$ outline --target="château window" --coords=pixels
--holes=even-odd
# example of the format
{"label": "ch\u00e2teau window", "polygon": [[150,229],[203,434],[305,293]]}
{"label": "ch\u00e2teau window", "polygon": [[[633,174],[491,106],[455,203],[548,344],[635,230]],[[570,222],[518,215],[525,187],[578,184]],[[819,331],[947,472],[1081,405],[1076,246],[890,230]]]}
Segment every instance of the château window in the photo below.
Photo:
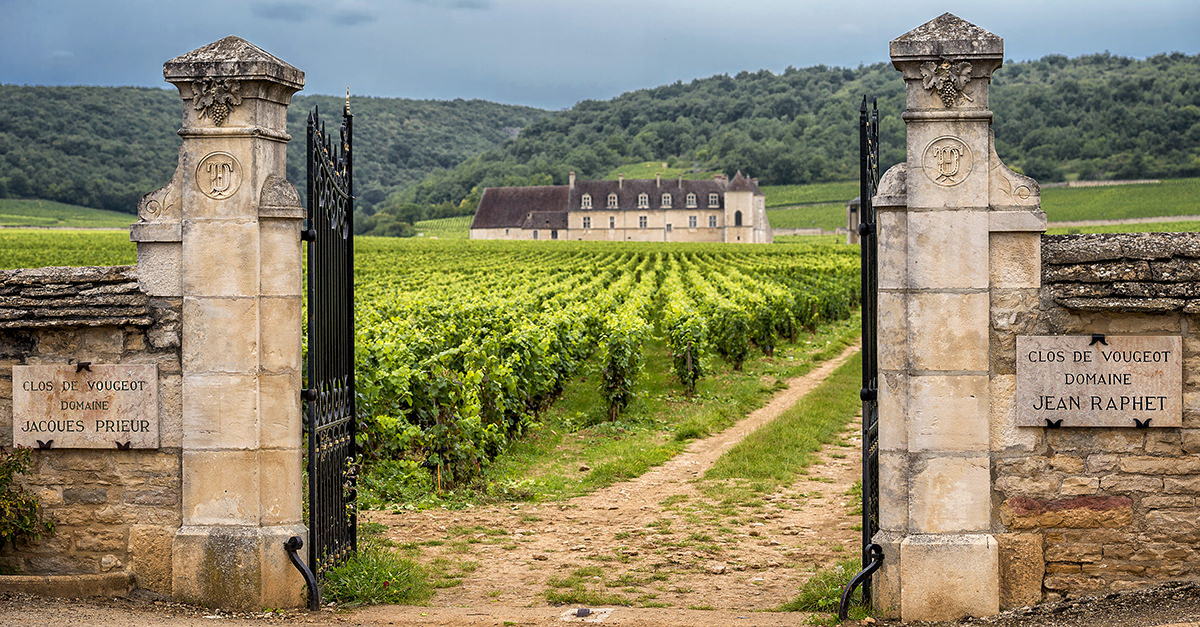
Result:
{"label": "ch\u00e2teau window", "polygon": [[582,227],[585,229],[590,229],[592,225],[590,216],[586,216],[582,218]]}
{"label": "ch\u00e2teau window", "polygon": [[615,217],[613,216],[609,216],[609,228],[614,230],[615,226]]}
{"label": "ch\u00e2teau window", "polygon": [[644,193],[640,193],[638,197],[638,201],[637,208],[649,208],[649,203],[648,194]]}
{"label": "ch\u00e2teau window", "polygon": [[592,209],[592,199],[590,194],[583,194],[581,198],[581,205],[582,209]]}
{"label": "ch\u00e2teau window", "polygon": [[686,197],[686,208],[697,208],[697,196],[693,193],[689,193]]}
{"label": "ch\u00e2teau window", "polygon": [[697,216],[688,216],[688,224],[689,228],[697,228]]}
{"label": "ch\u00e2teau window", "polygon": [[717,228],[717,216],[710,215],[708,218],[708,224],[709,228]]}
{"label": "ch\u00e2teau window", "polygon": [[717,193],[710,193],[708,199],[708,206],[711,208],[715,207],[719,207],[719,197]]}
{"label": "ch\u00e2teau window", "polygon": [[610,193],[607,198],[607,208],[612,209],[618,208],[618,196],[614,193]]}
{"label": "ch\u00e2teau window", "polygon": [[740,210],[735,212],[734,217],[734,226],[742,226],[742,213]]}
{"label": "ch\u00e2teau window", "polygon": [[643,229],[647,228],[647,216],[639,216],[639,228]]}
{"label": "ch\u00e2teau window", "polygon": [[671,208],[672,202],[671,194],[667,193],[663,193],[661,199],[661,208]]}
{"label": "ch\u00e2teau window", "polygon": [[539,238],[538,236],[538,232],[537,230],[533,230],[532,235],[533,239],[537,240]]}

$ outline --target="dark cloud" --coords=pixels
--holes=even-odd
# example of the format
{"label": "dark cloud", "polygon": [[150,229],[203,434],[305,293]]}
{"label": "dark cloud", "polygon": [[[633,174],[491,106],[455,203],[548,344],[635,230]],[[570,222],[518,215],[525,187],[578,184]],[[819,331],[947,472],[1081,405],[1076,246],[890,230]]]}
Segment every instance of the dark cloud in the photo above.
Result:
{"label": "dark cloud", "polygon": [[336,11],[332,17],[333,23],[343,26],[354,26],[360,24],[374,21],[376,19],[374,15],[364,10],[350,9]]}
{"label": "dark cloud", "polygon": [[290,22],[304,22],[313,14],[313,9],[310,5],[299,2],[274,2],[276,3],[256,4],[252,9],[252,15],[266,19]]}

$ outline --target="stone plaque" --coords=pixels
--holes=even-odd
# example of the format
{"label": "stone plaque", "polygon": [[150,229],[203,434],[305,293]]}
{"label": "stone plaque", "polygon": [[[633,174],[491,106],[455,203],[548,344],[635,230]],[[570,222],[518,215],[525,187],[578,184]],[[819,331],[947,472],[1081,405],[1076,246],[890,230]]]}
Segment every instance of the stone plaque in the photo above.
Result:
{"label": "stone plaque", "polygon": [[1176,336],[1018,336],[1017,343],[1016,425],[1024,426],[1180,427],[1182,420],[1182,339]]}
{"label": "stone plaque", "polygon": [[13,445],[35,448],[159,448],[158,377],[157,365],[110,364],[79,368],[75,365],[13,365]]}

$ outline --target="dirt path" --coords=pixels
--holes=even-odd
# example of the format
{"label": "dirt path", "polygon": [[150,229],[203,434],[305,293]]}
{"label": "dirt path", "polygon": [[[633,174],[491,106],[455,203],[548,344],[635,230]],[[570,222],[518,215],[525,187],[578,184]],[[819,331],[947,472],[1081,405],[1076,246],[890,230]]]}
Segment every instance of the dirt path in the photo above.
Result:
{"label": "dirt path", "polygon": [[793,379],[770,402],[724,432],[692,443],[681,455],[642,476],[560,504],[495,505],[463,511],[369,512],[363,518],[388,526],[391,540],[422,545],[420,560],[463,581],[438,591],[433,606],[467,608],[548,606],[548,590],[605,606],[616,598],[634,606],[750,611],[774,608],[791,599],[812,572],[856,551],[858,517],[846,507],[847,493],[859,477],[857,421],[842,434],[843,444],[826,446],[808,476],[778,493],[749,498],[735,485],[697,479],[726,451],[753,430],[783,413],[858,350],[855,346],[803,376]]}

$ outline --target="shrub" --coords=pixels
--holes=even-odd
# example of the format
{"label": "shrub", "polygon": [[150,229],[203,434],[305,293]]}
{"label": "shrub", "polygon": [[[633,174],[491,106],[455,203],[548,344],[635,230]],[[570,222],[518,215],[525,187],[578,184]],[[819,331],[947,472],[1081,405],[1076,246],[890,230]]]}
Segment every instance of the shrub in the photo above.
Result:
{"label": "shrub", "polygon": [[31,462],[31,453],[29,449],[17,448],[10,451],[0,450],[0,547],[7,543],[39,538],[42,533],[49,533],[53,531],[53,522],[43,519],[37,499],[20,486],[14,484],[15,475],[27,473]]}

